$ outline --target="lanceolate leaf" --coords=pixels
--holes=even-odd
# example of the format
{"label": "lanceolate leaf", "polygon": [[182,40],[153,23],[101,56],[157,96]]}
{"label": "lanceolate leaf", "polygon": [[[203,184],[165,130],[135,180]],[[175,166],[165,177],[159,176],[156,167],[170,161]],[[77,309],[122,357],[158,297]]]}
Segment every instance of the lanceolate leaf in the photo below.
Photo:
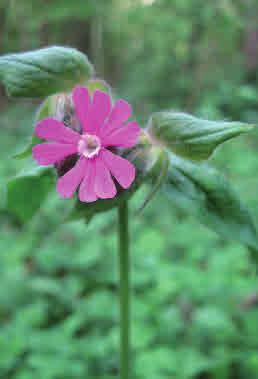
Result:
{"label": "lanceolate leaf", "polygon": [[210,156],[218,145],[242,133],[250,131],[253,127],[253,126],[239,122],[220,122],[203,120],[187,114],[178,112],[169,111],[165,112],[158,112],[152,115],[150,122],[150,126],[149,131],[152,137],[159,143],[164,146],[172,152],[178,155],[194,160],[205,160]]}
{"label": "lanceolate leaf", "polygon": [[54,174],[52,168],[39,167],[29,172],[11,179],[7,182],[6,197],[6,211],[16,218],[22,223],[29,221],[39,209],[49,192],[54,187]]}
{"label": "lanceolate leaf", "polygon": [[0,80],[6,88],[7,92],[10,96],[27,97],[44,97],[62,91],[67,91],[73,88],[76,83],[84,83],[93,75],[93,69],[86,56],[82,53],[75,49],[56,46],[53,47],[45,48],[24,53],[5,55],[0,58]]}
{"label": "lanceolate leaf", "polygon": [[248,210],[242,202],[225,177],[216,170],[205,164],[196,164],[175,156],[171,155],[167,182],[164,188],[170,199],[176,207],[196,217],[204,224],[223,236],[224,238],[237,240],[258,251],[258,239],[256,230]]}

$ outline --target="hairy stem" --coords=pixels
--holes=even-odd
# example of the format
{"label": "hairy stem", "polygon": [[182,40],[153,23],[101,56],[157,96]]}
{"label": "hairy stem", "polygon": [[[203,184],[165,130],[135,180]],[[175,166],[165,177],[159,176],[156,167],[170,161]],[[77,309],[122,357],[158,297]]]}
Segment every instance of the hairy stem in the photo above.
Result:
{"label": "hairy stem", "polygon": [[129,259],[129,243],[128,220],[128,205],[127,201],[126,201],[119,205],[118,214],[118,222],[119,244],[119,264],[120,286],[120,379],[129,379],[130,349],[130,295],[129,272],[129,268],[130,264]]}

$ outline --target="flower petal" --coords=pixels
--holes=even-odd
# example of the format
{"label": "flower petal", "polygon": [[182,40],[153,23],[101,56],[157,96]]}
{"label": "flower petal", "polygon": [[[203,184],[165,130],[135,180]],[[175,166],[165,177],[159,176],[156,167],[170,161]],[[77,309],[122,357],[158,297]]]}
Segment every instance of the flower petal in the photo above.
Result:
{"label": "flower petal", "polygon": [[132,109],[130,104],[126,101],[122,99],[118,99],[120,100],[117,100],[112,110],[111,114],[109,118],[108,123],[114,127],[118,127],[119,126],[126,121],[130,117],[132,113]]}
{"label": "flower petal", "polygon": [[141,130],[137,122],[133,121],[129,122],[124,126],[114,129],[110,134],[103,138],[102,142],[104,147],[105,146],[114,146],[124,148],[128,148],[132,147],[136,144]]}
{"label": "flower petal", "polygon": [[135,168],[132,163],[125,159],[119,156],[114,154],[108,150],[106,149],[102,149],[99,156],[104,163],[121,186],[125,189],[129,188],[134,180],[135,178]]}
{"label": "flower petal", "polygon": [[113,129],[117,128],[123,124],[124,122],[128,120],[132,113],[132,109],[130,104],[124,100],[122,99],[118,99],[120,100],[117,100],[111,112],[110,116],[105,125],[101,134],[103,137],[109,134]]}
{"label": "flower petal", "polygon": [[101,127],[102,127],[106,119],[109,115],[111,110],[111,101],[110,96],[106,93],[99,90],[94,91],[92,106],[90,107],[89,116],[89,120],[87,130],[88,133],[90,133],[98,135]]}
{"label": "flower petal", "polygon": [[64,198],[68,198],[72,197],[74,193],[80,184],[85,174],[86,165],[87,161],[84,157],[80,157],[78,161],[76,162],[75,166],[64,175],[58,179],[57,184],[57,191],[60,195],[60,196]]}
{"label": "flower petal", "polygon": [[96,172],[95,185],[94,187],[96,195],[100,198],[104,199],[111,198],[115,197],[115,196],[117,192],[116,187],[110,174],[110,172],[107,167],[103,160],[98,157],[96,159]]}
{"label": "flower petal", "polygon": [[32,150],[32,154],[34,158],[38,163],[40,165],[50,165],[56,163],[64,158],[77,152],[77,148],[76,145],[59,143],[44,143],[36,145],[35,145]]}
{"label": "flower petal", "polygon": [[80,138],[80,135],[71,129],[67,127],[66,127],[60,122],[52,118],[45,118],[37,123],[35,130],[35,134],[40,138],[45,139],[49,141],[65,143],[72,144],[72,143],[77,144]]}
{"label": "flower petal", "polygon": [[75,109],[75,112],[81,124],[83,130],[87,132],[88,122],[88,118],[89,114],[88,113],[91,105],[89,92],[88,92],[87,88],[77,85],[74,89],[72,93],[72,97]]}
{"label": "flower petal", "polygon": [[93,202],[97,200],[97,197],[94,190],[95,178],[96,177],[95,170],[95,160],[93,159],[89,159],[87,160],[86,161],[87,165],[86,163],[85,175],[83,180],[80,186],[79,193],[79,198],[81,202]]}

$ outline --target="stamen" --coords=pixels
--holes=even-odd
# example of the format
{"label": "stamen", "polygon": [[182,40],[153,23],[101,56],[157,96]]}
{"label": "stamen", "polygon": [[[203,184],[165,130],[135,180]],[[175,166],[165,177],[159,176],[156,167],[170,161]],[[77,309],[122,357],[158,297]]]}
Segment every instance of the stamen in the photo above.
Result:
{"label": "stamen", "polygon": [[99,153],[101,146],[101,142],[99,138],[95,135],[86,134],[82,135],[80,140],[78,144],[78,151],[79,153],[87,158],[91,158],[95,156]]}

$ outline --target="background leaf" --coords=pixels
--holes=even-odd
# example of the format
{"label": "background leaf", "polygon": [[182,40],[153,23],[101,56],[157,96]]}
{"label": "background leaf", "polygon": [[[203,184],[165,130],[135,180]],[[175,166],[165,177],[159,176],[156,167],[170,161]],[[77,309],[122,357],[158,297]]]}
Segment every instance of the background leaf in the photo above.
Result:
{"label": "background leaf", "polygon": [[[41,105],[40,105],[38,110],[36,114],[34,123],[38,122],[38,121],[47,117],[52,116],[54,115],[55,107],[55,100],[56,96],[52,95],[52,96],[47,97]],[[34,134],[30,137],[29,143],[28,141],[19,152],[15,153],[14,158],[17,159],[24,159],[30,157],[32,153],[32,150],[33,146],[37,144],[42,142],[43,141]]]}
{"label": "background leaf", "polygon": [[258,251],[258,242],[257,233],[252,219],[248,210],[243,203],[224,176],[217,171],[206,164],[196,164],[171,154],[167,182],[164,187],[167,194],[175,206],[196,217],[205,225],[209,227],[227,239],[234,239]]}
{"label": "background leaf", "polygon": [[54,187],[54,174],[52,168],[38,167],[33,170],[20,176],[17,176],[9,180],[7,184],[6,195],[7,210],[21,222],[26,222],[30,220],[38,210],[44,201],[49,192]]}

